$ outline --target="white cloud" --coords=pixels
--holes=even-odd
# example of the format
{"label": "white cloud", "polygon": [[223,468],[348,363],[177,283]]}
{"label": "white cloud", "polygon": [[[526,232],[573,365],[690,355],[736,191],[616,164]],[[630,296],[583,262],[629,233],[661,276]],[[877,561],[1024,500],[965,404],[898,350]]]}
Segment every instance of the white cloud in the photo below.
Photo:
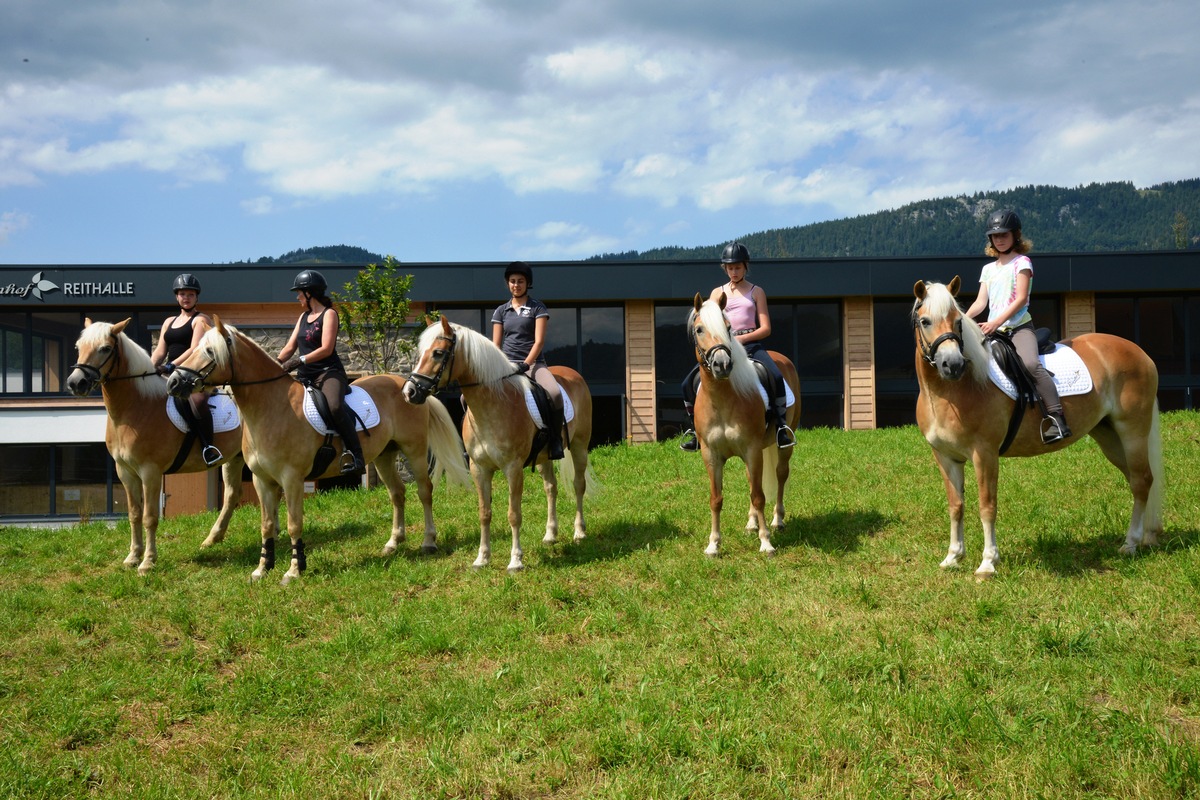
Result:
{"label": "white cloud", "polygon": [[5,244],[13,234],[17,233],[29,227],[32,222],[32,217],[28,213],[17,211],[7,211],[0,214],[0,244]]}

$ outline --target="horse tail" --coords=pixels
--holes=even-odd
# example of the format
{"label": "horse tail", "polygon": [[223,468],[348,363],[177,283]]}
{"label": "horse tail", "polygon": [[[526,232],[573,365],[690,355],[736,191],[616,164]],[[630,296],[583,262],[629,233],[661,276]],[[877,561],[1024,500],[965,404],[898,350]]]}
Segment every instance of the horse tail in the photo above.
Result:
{"label": "horse tail", "polygon": [[466,465],[462,440],[445,406],[435,397],[429,397],[425,404],[428,409],[428,437],[434,465],[431,477],[435,484],[443,473],[449,482],[465,486],[470,485],[471,477]]}
{"label": "horse tail", "polygon": [[769,444],[763,448],[762,487],[768,508],[773,507],[779,490],[777,472],[780,456],[780,450],[777,445],[773,433],[769,438]]}
{"label": "horse tail", "polygon": [[1163,532],[1163,507],[1165,488],[1165,475],[1163,465],[1163,454],[1160,415],[1157,399],[1154,400],[1152,423],[1148,439],[1148,455],[1152,477],[1152,482],[1143,517],[1143,531]]}
{"label": "horse tail", "polygon": [[[575,476],[575,469],[574,460],[569,449],[565,457],[558,462],[560,466],[560,483],[567,486],[573,485]],[[584,493],[585,497],[593,497],[603,488],[596,478],[589,457],[585,472],[585,488]]]}

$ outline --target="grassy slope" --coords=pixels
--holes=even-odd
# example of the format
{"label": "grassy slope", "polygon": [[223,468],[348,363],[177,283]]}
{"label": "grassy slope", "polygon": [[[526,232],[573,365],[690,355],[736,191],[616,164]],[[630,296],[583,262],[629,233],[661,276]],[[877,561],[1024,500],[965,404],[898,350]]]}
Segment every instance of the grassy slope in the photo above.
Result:
{"label": "grassy slope", "polygon": [[[1200,414],[1164,416],[1168,484],[1165,546],[1130,560],[1118,555],[1131,505],[1122,480],[1090,441],[1048,458],[1002,462],[999,578],[979,585],[971,577],[981,546],[975,502],[968,506],[968,567],[939,571],[949,534],[944,495],[927,447],[914,427],[870,432],[801,431],[777,558],[760,557],[756,538],[745,534],[745,481],[735,468],[727,476],[723,558],[707,560],[708,494],[701,460],[667,444],[598,449],[593,464],[606,489],[588,505],[589,538],[581,544],[540,545],[545,509],[539,480],[525,485],[525,574],[506,576],[508,535],[493,536],[493,567],[472,571],[478,519],[472,492],[440,489],[435,500],[444,553],[431,559],[417,555],[418,532],[392,560],[379,558],[389,519],[383,490],[315,496],[306,505],[309,570],[298,586],[247,583],[258,549],[257,510],[240,508],[226,544],[200,552],[211,515],[167,520],[160,534],[158,570],[144,580],[121,568],[129,531],[91,524],[61,531],[0,529],[0,795],[8,797],[691,797],[946,796],[965,797],[1190,796],[1200,792],[1200,632],[1196,616],[1200,571],[1197,466]],[[419,532],[420,508],[411,492],[407,520]],[[563,503],[559,521],[569,538],[570,513]]]}

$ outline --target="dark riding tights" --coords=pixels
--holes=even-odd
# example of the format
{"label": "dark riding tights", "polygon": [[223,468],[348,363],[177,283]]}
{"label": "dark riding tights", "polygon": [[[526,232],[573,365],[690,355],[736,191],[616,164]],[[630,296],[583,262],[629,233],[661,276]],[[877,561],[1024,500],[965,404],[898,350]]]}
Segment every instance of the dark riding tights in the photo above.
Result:
{"label": "dark riding tights", "polygon": [[360,442],[356,431],[354,418],[345,407],[344,398],[347,391],[347,385],[338,373],[328,373],[320,383],[319,388],[327,403],[337,431],[342,438],[344,448],[353,455],[360,470],[363,463],[363,456]]}

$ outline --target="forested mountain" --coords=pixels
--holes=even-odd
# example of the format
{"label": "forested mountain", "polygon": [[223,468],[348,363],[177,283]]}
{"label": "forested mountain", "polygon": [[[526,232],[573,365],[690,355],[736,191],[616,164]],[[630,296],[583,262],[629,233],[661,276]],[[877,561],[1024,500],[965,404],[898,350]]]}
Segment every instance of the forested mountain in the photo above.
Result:
{"label": "forested mountain", "polygon": [[340,245],[334,246],[314,247],[292,251],[277,257],[264,257],[257,259],[256,264],[284,264],[307,265],[334,264],[359,264],[380,263],[384,262],[384,257],[359,247]]}
{"label": "forested mountain", "polygon": [[[978,254],[984,247],[983,227],[989,213],[999,208],[1014,208],[1023,220],[1024,233],[1038,252],[1088,252],[1200,248],[1200,178],[1138,189],[1128,182],[1096,184],[1074,188],[1035,186],[916,202],[897,209],[852,218],[752,233],[739,237],[755,258],[802,257],[949,255]],[[621,260],[706,259],[718,257],[725,242],[699,247],[669,247],[600,255],[588,260]]]}

